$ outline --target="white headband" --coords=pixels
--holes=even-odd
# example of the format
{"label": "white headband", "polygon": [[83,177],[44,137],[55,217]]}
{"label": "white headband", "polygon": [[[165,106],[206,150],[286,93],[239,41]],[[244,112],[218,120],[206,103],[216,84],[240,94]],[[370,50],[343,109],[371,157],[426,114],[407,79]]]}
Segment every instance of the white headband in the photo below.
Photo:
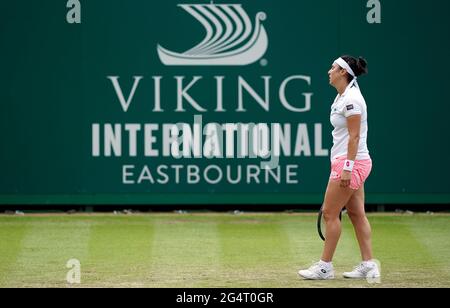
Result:
{"label": "white headband", "polygon": [[349,65],[344,59],[340,58],[339,58],[334,62],[337,64],[342,68],[346,70],[352,77],[357,78],[356,74],[353,71]]}

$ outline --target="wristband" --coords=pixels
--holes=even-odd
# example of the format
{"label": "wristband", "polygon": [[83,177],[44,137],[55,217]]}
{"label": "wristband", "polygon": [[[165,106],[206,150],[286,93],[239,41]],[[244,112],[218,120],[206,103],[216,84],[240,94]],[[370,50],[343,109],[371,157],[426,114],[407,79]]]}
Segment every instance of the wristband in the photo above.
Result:
{"label": "wristband", "polygon": [[344,166],[343,170],[346,171],[352,172],[353,170],[354,164],[355,162],[351,160],[345,160]]}

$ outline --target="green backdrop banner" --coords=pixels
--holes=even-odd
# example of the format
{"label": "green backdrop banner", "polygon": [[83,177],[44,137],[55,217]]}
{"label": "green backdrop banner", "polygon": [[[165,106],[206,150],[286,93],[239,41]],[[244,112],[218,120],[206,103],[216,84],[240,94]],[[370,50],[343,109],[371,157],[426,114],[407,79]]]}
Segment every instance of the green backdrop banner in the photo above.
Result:
{"label": "green backdrop banner", "polygon": [[370,73],[358,82],[368,104],[369,124],[368,146],[373,160],[373,172],[365,185],[369,203],[450,203],[449,166],[447,162],[450,145],[448,116],[450,109],[448,98],[450,43],[449,1],[300,0],[196,1],[101,0],[85,1],[48,0],[27,2],[9,1],[3,4],[0,13],[0,165],[0,203],[160,204],[211,203],[321,203],[329,176],[331,139],[330,107],[337,92],[329,85],[327,73],[334,59],[343,54],[366,57]]}

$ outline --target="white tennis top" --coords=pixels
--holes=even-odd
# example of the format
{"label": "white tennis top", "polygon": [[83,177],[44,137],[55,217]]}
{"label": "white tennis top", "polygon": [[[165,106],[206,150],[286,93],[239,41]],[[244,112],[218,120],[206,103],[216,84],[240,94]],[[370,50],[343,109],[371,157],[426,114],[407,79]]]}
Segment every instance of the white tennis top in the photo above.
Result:
{"label": "white tennis top", "polygon": [[353,115],[361,115],[360,140],[356,160],[370,159],[369,151],[367,145],[368,122],[367,109],[366,103],[356,82],[351,82],[342,95],[338,94],[331,107],[330,121],[334,128],[332,133],[333,137],[333,146],[331,152],[331,160],[341,156],[347,156],[349,137],[347,122],[347,118]]}

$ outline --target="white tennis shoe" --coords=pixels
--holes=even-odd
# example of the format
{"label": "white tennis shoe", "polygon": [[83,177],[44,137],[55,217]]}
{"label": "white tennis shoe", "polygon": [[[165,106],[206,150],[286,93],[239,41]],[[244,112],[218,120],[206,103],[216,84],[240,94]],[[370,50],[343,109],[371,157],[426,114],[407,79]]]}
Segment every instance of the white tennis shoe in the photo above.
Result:
{"label": "white tennis shoe", "polygon": [[380,272],[377,263],[376,263],[372,261],[370,262],[363,262],[356,266],[353,271],[349,272],[344,272],[343,275],[344,278],[357,279],[373,279],[380,278]]}
{"label": "white tennis shoe", "polygon": [[305,279],[310,280],[327,280],[334,279],[334,270],[332,265],[328,266],[323,265],[321,262],[318,262],[314,264],[308,269],[299,271],[298,274]]}

